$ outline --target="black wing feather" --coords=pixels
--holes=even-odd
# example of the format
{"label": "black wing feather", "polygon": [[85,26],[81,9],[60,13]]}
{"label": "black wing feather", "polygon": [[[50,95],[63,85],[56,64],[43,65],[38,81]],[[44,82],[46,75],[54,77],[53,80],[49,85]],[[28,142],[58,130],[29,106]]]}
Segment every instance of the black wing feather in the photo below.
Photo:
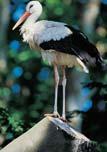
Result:
{"label": "black wing feather", "polygon": [[99,66],[101,65],[103,61],[100,55],[100,54],[95,46],[90,42],[89,41],[87,37],[80,31],[74,28],[67,25],[64,26],[68,27],[72,32],[72,34],[62,39],[56,41],[52,40],[48,41],[49,42],[44,42],[40,44],[40,47],[44,49],[44,50],[48,50],[52,49],[60,52],[65,53],[72,55],[74,55],[80,58],[80,61],[81,59],[83,63],[84,62],[86,66],[91,67],[89,66],[94,67],[99,64]]}

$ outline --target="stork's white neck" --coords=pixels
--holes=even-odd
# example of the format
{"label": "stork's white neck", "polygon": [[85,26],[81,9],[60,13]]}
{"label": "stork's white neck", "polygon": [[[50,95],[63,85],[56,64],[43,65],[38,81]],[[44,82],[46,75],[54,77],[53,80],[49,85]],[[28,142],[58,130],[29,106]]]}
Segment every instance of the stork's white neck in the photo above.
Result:
{"label": "stork's white neck", "polygon": [[28,17],[28,18],[22,26],[21,29],[21,33],[23,36],[23,40],[24,42],[28,42],[28,44],[30,40],[31,42],[33,40],[33,36],[35,28],[35,24],[38,19],[39,18],[41,14],[33,13],[32,15]]}
{"label": "stork's white neck", "polygon": [[37,21],[41,14],[33,13],[33,14],[29,16],[27,20],[26,20],[24,24],[33,24]]}

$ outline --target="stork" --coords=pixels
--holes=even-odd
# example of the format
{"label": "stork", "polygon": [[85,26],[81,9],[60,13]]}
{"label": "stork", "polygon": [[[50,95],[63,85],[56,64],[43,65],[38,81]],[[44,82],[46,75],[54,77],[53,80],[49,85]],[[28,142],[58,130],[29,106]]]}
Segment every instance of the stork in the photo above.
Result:
{"label": "stork", "polygon": [[65,110],[65,99],[66,81],[66,77],[65,68],[68,67],[79,66],[84,72],[88,73],[90,68],[90,67],[95,68],[99,67],[99,69],[103,69],[105,64],[104,64],[103,60],[100,55],[100,54],[95,46],[88,40],[87,36],[84,35],[84,33],[78,30],[73,27],[68,25],[65,23],[43,20],[38,20],[40,16],[42,13],[42,6],[39,1],[30,1],[27,5],[26,7],[26,11],[23,15],[17,22],[13,28],[13,30],[17,28],[20,24],[24,22],[24,23],[21,27],[20,31],[23,37],[23,41],[29,43],[30,47],[36,50],[39,50],[44,60],[48,61],[48,63],[54,67],[55,85],[55,94],[54,109],[53,116],[59,116],[57,106],[58,88],[59,82],[59,78],[58,67],[60,66],[62,69],[63,78],[62,82],[63,90],[63,102],[62,115],[62,119],[65,120],[66,119]]}

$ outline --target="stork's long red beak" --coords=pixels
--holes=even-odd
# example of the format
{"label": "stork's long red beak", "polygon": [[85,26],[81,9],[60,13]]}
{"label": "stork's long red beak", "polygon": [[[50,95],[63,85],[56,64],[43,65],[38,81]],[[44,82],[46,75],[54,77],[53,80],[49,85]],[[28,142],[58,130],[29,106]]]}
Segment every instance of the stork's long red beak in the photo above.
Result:
{"label": "stork's long red beak", "polygon": [[17,22],[12,29],[13,30],[14,30],[22,23],[31,15],[30,13],[26,11]]}

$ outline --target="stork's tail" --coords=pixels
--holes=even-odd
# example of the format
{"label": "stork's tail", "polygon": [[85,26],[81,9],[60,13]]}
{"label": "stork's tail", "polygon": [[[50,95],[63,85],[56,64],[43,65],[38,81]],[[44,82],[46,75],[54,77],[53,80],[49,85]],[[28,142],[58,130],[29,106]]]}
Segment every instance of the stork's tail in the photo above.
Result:
{"label": "stork's tail", "polygon": [[105,62],[102,66],[102,71],[107,72],[107,64]]}
{"label": "stork's tail", "polygon": [[100,71],[103,72],[107,72],[107,63],[102,59],[98,64],[97,66],[99,71],[100,73]]}
{"label": "stork's tail", "polygon": [[101,58],[100,60],[97,60],[95,68],[93,69],[94,71],[93,70],[94,73],[97,72],[97,74],[102,75],[107,73],[107,64],[104,59]]}
{"label": "stork's tail", "polygon": [[91,64],[90,68],[90,72],[91,70],[93,74],[94,73],[96,72],[100,74],[104,74],[107,73],[107,63],[105,62],[106,61],[101,58],[100,58],[98,59],[97,59],[96,63],[92,66]]}

